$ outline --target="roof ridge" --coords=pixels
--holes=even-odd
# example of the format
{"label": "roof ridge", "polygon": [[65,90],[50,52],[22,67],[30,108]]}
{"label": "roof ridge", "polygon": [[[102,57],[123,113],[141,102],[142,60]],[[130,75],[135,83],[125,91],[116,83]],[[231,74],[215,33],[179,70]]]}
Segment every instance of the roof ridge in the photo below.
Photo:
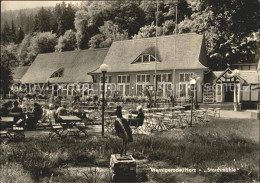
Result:
{"label": "roof ridge", "polygon": [[83,52],[94,51],[103,50],[107,50],[110,48],[108,47],[106,48],[98,48],[92,49],[78,50],[65,51],[61,52],[55,52],[43,53],[39,53],[38,55],[53,54],[67,53],[70,52]]}
{"label": "roof ridge", "polygon": [[[202,36],[202,34],[193,33],[193,32],[191,33],[176,34],[170,35],[162,35],[157,37],[158,38],[161,38],[164,37],[162,38],[167,37],[177,37],[182,36],[193,35],[191,34]],[[148,37],[149,38],[145,38],[131,39],[117,41],[113,41],[113,43],[124,42],[128,41],[143,40],[155,39],[156,37]]]}

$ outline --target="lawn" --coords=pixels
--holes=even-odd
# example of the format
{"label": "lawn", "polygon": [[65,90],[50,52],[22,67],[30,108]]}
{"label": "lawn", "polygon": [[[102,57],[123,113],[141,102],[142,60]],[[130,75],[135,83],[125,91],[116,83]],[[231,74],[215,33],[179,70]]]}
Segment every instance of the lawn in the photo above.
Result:
{"label": "lawn", "polygon": [[[129,145],[130,152],[137,160],[137,181],[162,182],[252,182],[259,182],[259,121],[255,120],[221,119],[217,119],[206,124],[202,124],[181,130],[179,129],[157,134],[149,135],[134,135],[134,142]],[[109,182],[109,171],[108,171],[110,155],[120,151],[121,143],[121,139],[112,135],[105,138],[92,136],[85,139],[77,139],[73,138],[49,140],[47,137],[37,138],[28,138],[23,142],[18,142],[5,144],[1,144],[0,149],[1,158],[0,161],[0,182],[34,182]],[[152,173],[150,168],[163,168],[167,169],[186,168],[192,168],[198,170],[194,173]],[[209,168],[215,169],[220,168],[234,168],[237,170],[232,173],[219,172],[215,173],[203,172]]]}

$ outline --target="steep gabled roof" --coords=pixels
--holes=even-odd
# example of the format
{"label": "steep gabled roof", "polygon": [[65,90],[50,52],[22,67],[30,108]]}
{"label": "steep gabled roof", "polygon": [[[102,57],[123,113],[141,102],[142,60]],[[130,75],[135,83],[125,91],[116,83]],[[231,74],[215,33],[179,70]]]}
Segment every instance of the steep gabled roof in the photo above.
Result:
{"label": "steep gabled roof", "polygon": [[18,66],[20,67],[15,67],[12,72],[13,81],[16,83],[20,83],[20,80],[25,74],[29,68],[29,66]]}
{"label": "steep gabled roof", "polygon": [[[259,81],[258,80],[257,72],[256,71],[244,70],[240,70],[239,73],[239,77],[245,81],[243,82],[254,84],[258,84]],[[205,75],[205,83],[208,83],[215,84],[218,78],[222,76],[226,71],[212,71],[214,72],[210,72],[210,73]]]}
{"label": "steep gabled roof", "polygon": [[[21,81],[23,83],[45,83],[49,81],[51,83],[60,83],[83,82],[92,82],[92,77],[86,74],[89,72],[100,66],[103,62],[106,55],[109,49],[92,49],[94,50],[89,50],[71,51],[55,53],[41,54],[38,55],[35,60],[30,67],[27,72],[23,77]],[[53,73],[57,71],[63,67],[64,71],[63,76],[61,77],[50,78]]]}
{"label": "steep gabled roof", "polygon": [[[157,44],[158,54],[157,59],[161,62],[157,64],[157,70],[182,69],[206,69],[206,59],[204,37],[203,35],[199,35],[194,33],[189,34],[185,34],[166,36],[161,36],[157,38]],[[155,62],[149,63],[141,63],[131,64],[135,59],[143,53],[150,52],[148,53],[155,54],[150,48],[155,48],[155,38],[147,38],[143,39],[138,39],[121,41],[113,42],[104,61],[109,67],[108,72],[120,72],[143,71],[155,70]],[[92,73],[100,73],[99,67]]]}

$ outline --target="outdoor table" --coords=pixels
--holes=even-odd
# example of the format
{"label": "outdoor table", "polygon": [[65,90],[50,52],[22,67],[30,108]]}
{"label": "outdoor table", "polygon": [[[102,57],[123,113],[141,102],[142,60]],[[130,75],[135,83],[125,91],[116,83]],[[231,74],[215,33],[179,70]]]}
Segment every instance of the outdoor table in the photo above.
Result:
{"label": "outdoor table", "polygon": [[88,106],[88,110],[94,110],[100,108],[97,106]]}
{"label": "outdoor table", "polygon": [[160,112],[156,112],[156,115],[164,116],[165,114]]}
{"label": "outdoor table", "polygon": [[111,116],[115,115],[115,111],[113,110],[107,110],[103,112],[105,112],[105,114],[108,114],[106,115]]}
{"label": "outdoor table", "polygon": [[6,128],[12,128],[12,127],[14,123],[14,117],[1,117],[0,122],[1,129],[3,126],[4,130]]}
{"label": "outdoor table", "polygon": [[76,122],[81,122],[82,121],[79,117],[75,116],[60,116],[60,118],[62,121],[62,123],[66,123],[66,125],[74,126]]}

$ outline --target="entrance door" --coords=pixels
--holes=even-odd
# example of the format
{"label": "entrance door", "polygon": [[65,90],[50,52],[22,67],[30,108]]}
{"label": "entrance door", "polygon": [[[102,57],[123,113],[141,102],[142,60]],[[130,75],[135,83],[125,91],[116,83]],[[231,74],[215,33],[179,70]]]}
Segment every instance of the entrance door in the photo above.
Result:
{"label": "entrance door", "polygon": [[130,85],[126,84],[118,84],[118,90],[120,94],[120,95],[124,97],[129,95],[130,89]]}
{"label": "entrance door", "polygon": [[224,102],[223,98],[224,100],[224,88],[223,84],[216,84],[216,102],[220,102],[218,103],[223,102]]}
{"label": "entrance door", "polygon": [[231,84],[227,84],[225,90],[225,102],[233,102],[234,100],[234,85],[230,83]]}

